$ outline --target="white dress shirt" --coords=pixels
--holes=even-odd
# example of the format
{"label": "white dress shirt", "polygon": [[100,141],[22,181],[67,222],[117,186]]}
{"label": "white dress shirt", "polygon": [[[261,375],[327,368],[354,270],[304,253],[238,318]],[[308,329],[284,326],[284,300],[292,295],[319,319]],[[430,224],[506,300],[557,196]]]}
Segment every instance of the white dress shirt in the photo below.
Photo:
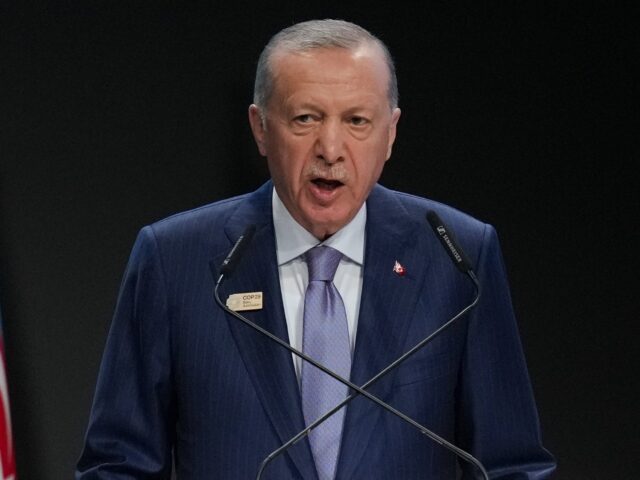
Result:
{"label": "white dress shirt", "polygon": [[[272,208],[277,252],[277,258],[282,297],[290,343],[292,347],[302,351],[303,333],[304,299],[308,281],[308,272],[303,253],[320,244],[326,245],[340,251],[343,255],[334,277],[334,283],[342,298],[345,306],[352,355],[354,350],[363,279],[363,272],[366,212],[366,204],[364,204],[354,218],[347,225],[323,242],[320,241],[295,221],[273,188]],[[296,373],[300,380],[301,359],[292,354]]]}

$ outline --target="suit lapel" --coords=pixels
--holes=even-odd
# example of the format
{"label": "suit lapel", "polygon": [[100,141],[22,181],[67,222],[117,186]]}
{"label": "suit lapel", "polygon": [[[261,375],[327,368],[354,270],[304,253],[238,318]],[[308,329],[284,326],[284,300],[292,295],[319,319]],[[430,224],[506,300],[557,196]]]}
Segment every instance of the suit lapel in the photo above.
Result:
{"label": "suit lapel", "polygon": [[[263,292],[263,310],[242,312],[248,319],[289,343],[279,281],[271,206],[271,184],[270,182],[248,198],[228,222],[225,230],[231,242],[235,242],[249,223],[256,225],[256,233],[236,269],[222,286],[220,296],[224,302],[229,294],[258,291]],[[300,395],[291,355],[287,350],[231,316],[227,316],[229,326],[248,373],[255,387],[257,395],[282,443],[286,442],[304,427]],[[306,439],[286,451],[304,479],[317,478],[309,444]]]}
{"label": "suit lapel", "polygon": [[[421,233],[417,230],[425,225],[416,218],[411,217],[399,201],[388,190],[376,185],[367,202],[367,217],[364,277],[351,380],[358,385],[362,385],[377,374],[389,364],[404,353],[407,348],[406,336],[423,285],[425,265],[429,262],[424,258],[424,249],[418,247]],[[338,478],[351,478],[365,451],[374,427],[383,409],[364,398],[357,398],[349,404],[345,421]],[[374,384],[368,391],[384,400],[390,394],[394,372],[391,372]],[[393,272],[396,260],[406,269],[404,275]]]}
{"label": "suit lapel", "polygon": [[[351,379],[355,384],[362,385],[406,351],[407,345],[406,337],[424,281],[426,267],[429,263],[419,236],[424,233],[418,231],[425,223],[410,215],[394,195],[377,185],[368,198],[364,277]],[[225,281],[220,293],[223,302],[229,294],[262,290],[265,297],[262,311],[244,312],[246,317],[288,342],[288,336],[279,282],[271,206],[271,186],[270,182],[249,197],[238,209],[225,228],[231,246],[249,224],[257,225],[256,234],[234,273]],[[282,444],[304,428],[300,395],[290,353],[229,315],[229,326],[259,398]],[[359,398],[349,404],[346,416],[337,478],[353,478],[357,467],[364,454],[382,409],[367,399]],[[286,451],[304,479],[318,479],[307,439]],[[391,393],[393,371],[368,390],[384,400]],[[406,273],[402,276],[393,272],[395,260],[405,267]],[[222,255],[211,263],[216,269],[222,260]]]}

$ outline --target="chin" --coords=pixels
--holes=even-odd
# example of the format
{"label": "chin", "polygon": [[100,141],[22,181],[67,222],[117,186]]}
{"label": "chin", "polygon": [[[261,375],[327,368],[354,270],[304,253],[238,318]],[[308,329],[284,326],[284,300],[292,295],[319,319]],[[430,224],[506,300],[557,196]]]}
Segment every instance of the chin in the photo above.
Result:
{"label": "chin", "polygon": [[321,230],[332,234],[339,230],[349,222],[357,213],[359,209],[352,209],[344,205],[337,207],[333,205],[325,207],[316,205],[311,205],[301,211],[301,212],[306,223],[313,228],[313,232]]}
{"label": "chin", "polygon": [[342,219],[317,219],[312,223],[315,232],[323,232],[318,238],[325,239],[335,233],[347,224],[349,220],[340,218]]}

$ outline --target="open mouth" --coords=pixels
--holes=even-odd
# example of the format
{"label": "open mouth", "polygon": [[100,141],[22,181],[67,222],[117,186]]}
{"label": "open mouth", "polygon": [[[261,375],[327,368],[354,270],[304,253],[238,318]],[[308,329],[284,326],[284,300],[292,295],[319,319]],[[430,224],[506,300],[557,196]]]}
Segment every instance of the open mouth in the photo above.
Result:
{"label": "open mouth", "polygon": [[335,180],[329,180],[321,178],[312,179],[312,183],[322,190],[332,191],[343,185],[343,183],[339,181]]}

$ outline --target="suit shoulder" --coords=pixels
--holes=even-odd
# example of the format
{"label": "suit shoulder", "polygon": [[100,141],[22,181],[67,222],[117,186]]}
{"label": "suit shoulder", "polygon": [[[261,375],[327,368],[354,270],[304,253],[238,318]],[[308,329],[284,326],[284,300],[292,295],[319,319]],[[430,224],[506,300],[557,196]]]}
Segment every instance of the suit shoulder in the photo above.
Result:
{"label": "suit shoulder", "polygon": [[385,189],[389,194],[394,196],[403,206],[412,217],[417,218],[426,222],[426,213],[433,210],[443,221],[443,222],[459,236],[483,237],[487,228],[492,229],[493,227],[456,208],[434,200],[403,192]]}
{"label": "suit shoulder", "polygon": [[189,210],[177,213],[155,222],[148,226],[153,232],[158,239],[165,239],[177,237],[191,237],[213,232],[220,232],[227,220],[239,206],[250,194],[241,195],[221,200]]}

